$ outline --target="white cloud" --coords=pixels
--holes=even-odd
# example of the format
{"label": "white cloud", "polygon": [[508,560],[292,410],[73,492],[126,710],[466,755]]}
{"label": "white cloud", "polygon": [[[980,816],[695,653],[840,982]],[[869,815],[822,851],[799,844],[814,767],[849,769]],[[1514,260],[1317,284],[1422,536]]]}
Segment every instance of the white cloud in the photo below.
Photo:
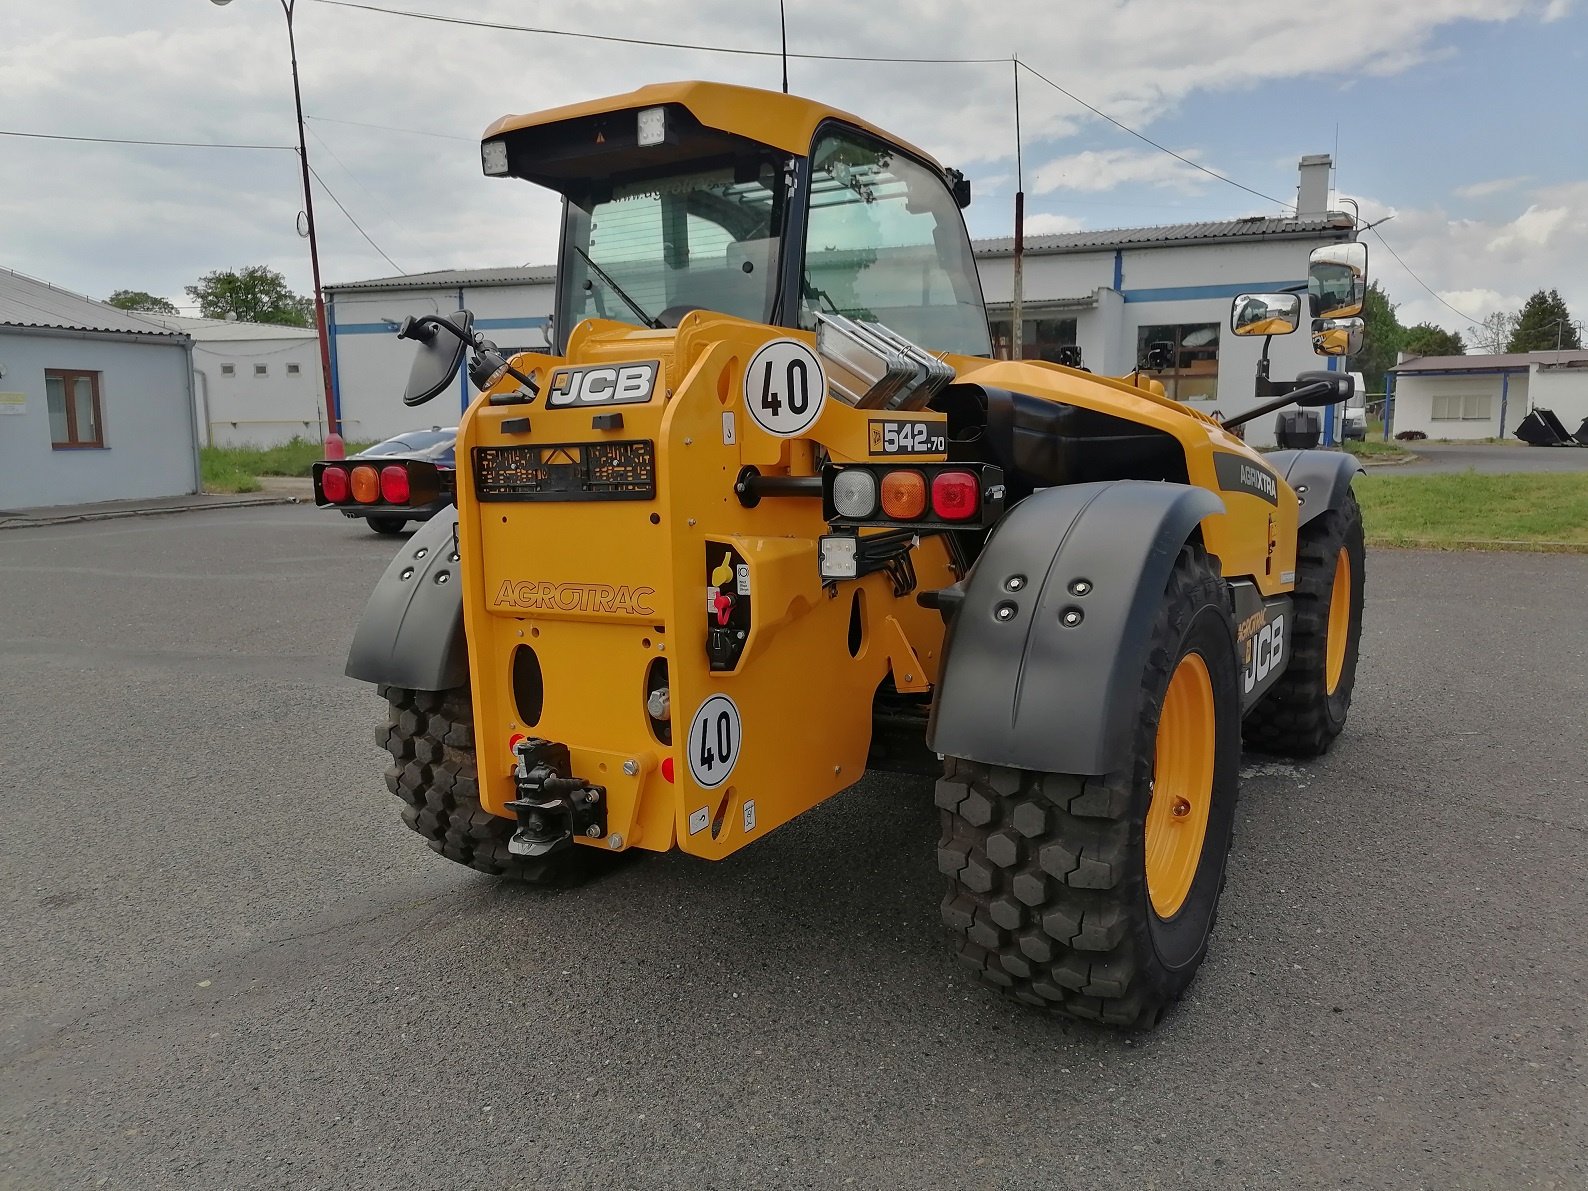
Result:
{"label": "white cloud", "polygon": [[1532,180],[1530,175],[1520,175],[1518,176],[1488,180],[1457,187],[1454,193],[1457,197],[1468,199],[1479,199],[1489,197],[1511,191]]}
{"label": "white cloud", "polygon": [[[1034,189],[1037,193],[1048,193],[1060,190],[1085,193],[1102,193],[1130,183],[1197,191],[1203,190],[1209,180],[1207,176],[1180,161],[1158,152],[1110,149],[1101,151],[1089,150],[1048,161],[1036,169]],[[1182,154],[1191,157],[1193,151]]]}
{"label": "white cloud", "polygon": [[1565,224],[1571,214],[1565,207],[1543,208],[1533,205],[1505,227],[1489,242],[1488,247],[1491,252],[1501,252],[1516,247],[1545,246]]}
{"label": "white cloud", "polygon": [[1039,213],[1026,216],[1024,232],[1028,235],[1059,234],[1080,230],[1084,225],[1082,220],[1076,217],[1057,213]]}

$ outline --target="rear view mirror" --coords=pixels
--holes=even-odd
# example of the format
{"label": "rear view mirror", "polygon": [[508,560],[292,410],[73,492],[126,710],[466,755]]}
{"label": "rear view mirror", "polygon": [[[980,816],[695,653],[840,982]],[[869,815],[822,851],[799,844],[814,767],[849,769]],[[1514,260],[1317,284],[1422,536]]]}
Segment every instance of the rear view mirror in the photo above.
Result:
{"label": "rear view mirror", "polygon": [[1359,317],[1343,319],[1317,319],[1313,321],[1312,330],[1313,347],[1315,354],[1322,356],[1353,356],[1361,352],[1365,326],[1364,320]]}
{"label": "rear view mirror", "polygon": [[1236,336],[1265,336],[1290,334],[1298,329],[1301,315],[1299,295],[1275,293],[1239,294],[1232,304],[1230,326]]}
{"label": "rear view mirror", "polygon": [[1312,317],[1316,319],[1348,319],[1362,314],[1366,296],[1368,255],[1366,245],[1354,242],[1325,245],[1313,250],[1309,263],[1308,288]]}
{"label": "rear view mirror", "polygon": [[460,310],[448,320],[435,316],[426,316],[419,319],[405,318],[397,333],[399,338],[415,340],[418,346],[402,401],[407,406],[418,406],[434,398],[449,385],[460,369],[468,342],[471,337],[472,313]]}

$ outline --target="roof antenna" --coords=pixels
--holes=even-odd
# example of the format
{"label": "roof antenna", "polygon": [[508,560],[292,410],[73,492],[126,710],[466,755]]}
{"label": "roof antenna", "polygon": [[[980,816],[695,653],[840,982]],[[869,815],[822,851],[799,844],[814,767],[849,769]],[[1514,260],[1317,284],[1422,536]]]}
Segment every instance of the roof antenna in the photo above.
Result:
{"label": "roof antenna", "polygon": [[779,0],[780,27],[782,42],[782,93],[789,94],[788,75],[788,61],[786,19],[784,0]]}

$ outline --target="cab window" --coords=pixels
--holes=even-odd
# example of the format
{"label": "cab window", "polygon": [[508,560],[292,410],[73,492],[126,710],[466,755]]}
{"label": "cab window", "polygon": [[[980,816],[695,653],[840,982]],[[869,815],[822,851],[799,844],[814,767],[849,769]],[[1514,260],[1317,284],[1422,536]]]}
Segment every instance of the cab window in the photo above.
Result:
{"label": "cab window", "polygon": [[878,322],[923,347],[936,351],[985,356],[991,353],[984,303],[970,245],[958,207],[939,174],[895,148],[853,130],[834,129],[818,135],[811,157],[811,184],[801,291],[801,326],[814,329],[816,311],[831,311],[860,320]]}

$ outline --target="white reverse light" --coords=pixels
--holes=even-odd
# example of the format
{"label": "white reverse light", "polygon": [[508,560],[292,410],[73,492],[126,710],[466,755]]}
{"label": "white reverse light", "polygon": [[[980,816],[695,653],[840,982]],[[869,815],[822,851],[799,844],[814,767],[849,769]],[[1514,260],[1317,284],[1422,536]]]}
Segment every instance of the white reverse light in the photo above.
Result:
{"label": "white reverse light", "polygon": [[851,579],[858,577],[857,539],[852,536],[836,536],[830,535],[819,538],[819,573],[823,580]]}
{"label": "white reverse light", "polygon": [[508,156],[505,141],[499,140],[482,141],[481,151],[483,171],[486,176],[506,176],[509,171]]}
{"label": "white reverse light", "polygon": [[665,107],[653,107],[638,111],[637,120],[637,141],[639,146],[646,147],[663,143],[666,133]]}
{"label": "white reverse light", "polygon": [[838,472],[833,480],[832,497],[834,511],[841,517],[860,519],[868,517],[875,511],[877,500],[877,482],[870,472],[860,469],[845,469]]}

